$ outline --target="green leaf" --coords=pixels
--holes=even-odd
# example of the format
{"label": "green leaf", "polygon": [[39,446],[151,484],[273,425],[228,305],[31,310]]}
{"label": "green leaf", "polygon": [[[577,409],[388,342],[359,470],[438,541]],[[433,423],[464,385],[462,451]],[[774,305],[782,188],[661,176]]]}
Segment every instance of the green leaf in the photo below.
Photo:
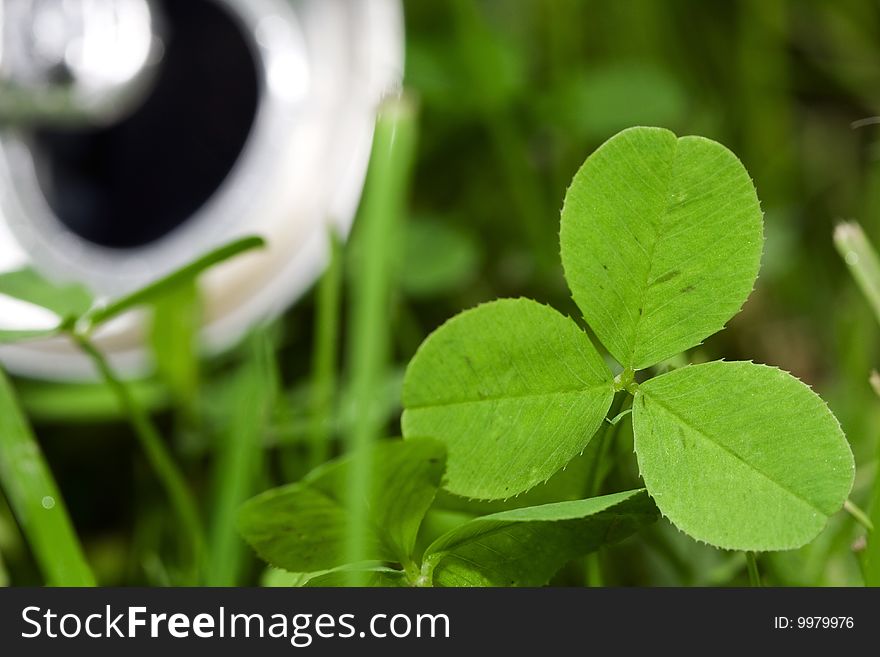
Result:
{"label": "green leaf", "polygon": [[573,297],[598,338],[621,364],[634,370],[643,369],[694,346],[720,329],[738,312],[752,290],[758,272],[763,242],[761,209],[752,181],[735,155],[718,143],[697,136],[680,137],[660,128],[632,128],[617,134],[589,157],[574,179],[566,195],[562,213],[561,244],[563,266]]}
{"label": "green leaf", "polygon": [[808,543],[822,531],[829,517],[841,508],[851,489],[854,475],[854,459],[840,425],[823,401],[809,387],[780,369],[744,362],[715,362],[678,369],[641,384],[634,401],[633,420],[636,453],[644,483],[663,514],[682,531],[699,540],[726,549],[761,551],[793,549]]}
{"label": "green leaf", "polygon": [[[239,530],[261,557],[272,565],[295,572],[315,572],[345,565],[347,532],[351,524],[352,510],[345,506],[344,496],[352,459],[347,457],[331,463],[313,472],[302,482],[270,490],[245,503],[239,517]],[[372,452],[372,493],[363,500],[369,520],[369,533],[366,539],[368,556],[370,560],[405,562],[411,558],[418,528],[438,489],[444,468],[444,450],[442,444],[429,440],[391,441],[378,445]]]}
{"label": "green leaf", "polygon": [[433,567],[433,582],[435,586],[542,586],[568,561],[603,546],[623,539],[657,518],[656,509],[643,489],[594,498],[519,509],[477,518],[451,531],[437,540],[427,549],[425,562]]}
{"label": "green leaf", "polygon": [[[239,517],[239,530],[261,558],[274,566],[295,572],[314,572],[335,567],[345,562],[346,531],[350,519],[349,514],[340,502],[302,484],[292,484],[271,490],[245,503]],[[393,558],[375,536],[371,536],[370,555],[381,560]]]}
{"label": "green leaf", "polygon": [[454,317],[425,340],[408,367],[404,383],[402,428],[405,437],[432,437],[446,442],[448,453],[446,489],[457,495],[481,499],[505,499],[523,492],[546,480],[585,448],[605,416],[614,395],[611,373],[583,331],[574,322],[550,308],[526,299],[507,300],[485,304]]}
{"label": "green leaf", "polygon": [[504,500],[483,500],[466,498],[454,495],[444,490],[440,490],[433,508],[449,511],[456,511],[476,515],[495,513],[523,507],[536,506],[557,502],[578,500],[589,494],[586,484],[592,470],[596,464],[597,456],[593,451],[594,442],[592,440],[585,452],[576,456],[562,469],[558,471],[545,482],[517,496]]}
{"label": "green leaf", "polygon": [[0,345],[16,343],[45,338],[52,337],[58,334],[58,328],[51,329],[17,330],[0,329]]}
{"label": "green leaf", "polygon": [[264,247],[266,244],[262,237],[252,236],[237,240],[211,251],[164,277],[130,294],[115,300],[89,313],[88,318],[93,326],[98,326],[136,307],[155,302],[179,286],[195,281],[205,271],[223,262],[248,251]]}
{"label": "green leaf", "polygon": [[78,317],[88,311],[93,302],[93,298],[86,288],[78,284],[58,284],[48,280],[31,268],[0,274],[0,294],[4,295],[39,306],[48,310],[59,316],[63,320]]}
{"label": "green leaf", "polygon": [[57,486],[40,448],[20,410],[11,386],[4,373],[0,369],[0,484],[48,585],[55,586],[95,586],[95,579],[87,563]]}
{"label": "green leaf", "polygon": [[[367,503],[370,523],[382,542],[399,562],[403,562],[412,556],[420,524],[435,497],[444,473],[446,462],[444,445],[434,440],[421,439],[410,441],[387,441],[371,449],[372,473],[372,493]],[[303,480],[311,486],[336,499],[342,499],[350,476],[352,458],[344,458],[314,471]]]}

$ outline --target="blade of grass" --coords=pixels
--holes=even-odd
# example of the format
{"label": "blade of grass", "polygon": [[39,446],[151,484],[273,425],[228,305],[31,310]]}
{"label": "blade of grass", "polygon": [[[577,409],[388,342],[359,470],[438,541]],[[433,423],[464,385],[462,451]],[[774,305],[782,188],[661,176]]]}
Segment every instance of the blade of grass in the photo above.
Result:
{"label": "blade of grass", "polygon": [[46,461],[19,407],[11,385],[5,374],[0,369],[0,483],[46,581],[50,586],[95,586],[95,578],[85,558],[62,498]]}
{"label": "blade of grass", "polygon": [[[837,225],[834,234],[834,243],[880,323],[880,258],[859,224],[854,222],[848,222]],[[863,575],[867,586],[880,586],[880,544],[876,532],[871,532],[867,538],[867,545],[862,560]],[[865,527],[880,525],[880,473],[875,476],[872,498],[868,514],[854,515]],[[880,381],[873,371],[869,380],[873,388],[880,396]],[[852,508],[846,509],[852,514]]]}
{"label": "blade of grass", "polygon": [[[386,100],[380,109],[375,131],[372,155],[361,212],[354,236],[356,258],[353,267],[350,292],[352,329],[349,356],[351,395],[357,421],[347,435],[347,450],[357,454],[351,469],[347,495],[352,508],[360,508],[354,501],[365,496],[370,488],[370,447],[379,438],[383,428],[379,413],[375,412],[376,398],[384,379],[390,348],[388,329],[391,306],[391,289],[395,274],[392,267],[395,255],[388,246],[398,244],[397,236],[401,224],[415,150],[416,133],[415,108],[411,99],[400,96]],[[364,561],[367,555],[365,541],[368,519],[365,513],[354,513],[348,537],[348,562],[353,563]],[[357,574],[353,572],[351,585],[360,585]]]}
{"label": "blade of grass", "polygon": [[851,273],[873,310],[880,323],[880,261],[875,250],[867,238],[860,225],[854,222],[846,222],[838,225],[834,232],[834,242]]}
{"label": "blade of grass", "polygon": [[171,504],[181,523],[192,553],[193,561],[193,580],[197,578],[197,570],[204,552],[204,539],[196,503],[181,472],[178,468],[151,419],[127,385],[116,374],[105,357],[89,339],[81,335],[73,335],[74,339],[85,354],[90,357],[101,376],[114,393],[144,451],[147,458],[165,490]]}
{"label": "blade of grass", "polygon": [[136,307],[153,302],[182,284],[193,281],[202,273],[220,263],[248,251],[264,247],[266,242],[260,237],[253,236],[240,239],[215,249],[164,277],[130,294],[113,301],[105,306],[93,310],[84,317],[89,328],[94,328]]}
{"label": "blade of grass", "polygon": [[260,469],[260,463],[263,452],[262,435],[278,393],[278,383],[274,375],[274,348],[267,329],[257,329],[248,341],[246,361],[242,365],[235,383],[234,407],[220,446],[214,475],[213,514],[210,535],[210,553],[205,579],[208,586],[233,586],[239,583],[245,546],[236,529],[239,506],[255,492],[255,481]]}
{"label": "blade of grass", "polygon": [[337,383],[338,354],[337,350],[339,341],[343,271],[342,244],[335,232],[331,231],[329,237],[329,260],[327,268],[318,286],[315,316],[315,341],[312,361],[311,408],[309,433],[310,450],[309,457],[310,470],[326,461],[330,453],[331,426]]}
{"label": "blade of grass", "polygon": [[191,424],[197,419],[196,404],[199,386],[198,338],[201,321],[199,289],[193,279],[175,286],[153,302],[153,313],[150,331],[150,344],[158,375],[167,385],[177,406],[181,411],[183,420]]}

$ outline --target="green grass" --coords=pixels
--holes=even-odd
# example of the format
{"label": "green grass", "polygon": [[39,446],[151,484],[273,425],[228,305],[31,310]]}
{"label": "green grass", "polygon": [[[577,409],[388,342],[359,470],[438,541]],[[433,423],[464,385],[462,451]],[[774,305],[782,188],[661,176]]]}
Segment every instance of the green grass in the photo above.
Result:
{"label": "green grass", "polygon": [[65,503],[42,452],[20,409],[14,392],[6,375],[0,369],[0,482],[2,489],[29,544],[46,583],[51,586],[95,586],[96,580],[87,562],[69,516]]}
{"label": "green grass", "polygon": [[[393,300],[393,286],[396,276],[394,254],[388,247],[397,243],[402,228],[416,139],[416,109],[411,98],[403,96],[386,100],[380,108],[375,131],[372,158],[357,226],[352,238],[355,257],[351,267],[349,292],[351,332],[348,353],[348,376],[356,422],[350,428],[346,440],[346,449],[355,455],[347,493],[352,505],[371,487],[370,447],[383,435],[383,421],[375,412],[377,397],[390,364],[391,342],[388,326]],[[365,560],[365,536],[368,531],[368,520],[363,514],[355,513],[349,532],[348,560],[353,564]],[[353,573],[353,583],[358,584],[358,573]]]}

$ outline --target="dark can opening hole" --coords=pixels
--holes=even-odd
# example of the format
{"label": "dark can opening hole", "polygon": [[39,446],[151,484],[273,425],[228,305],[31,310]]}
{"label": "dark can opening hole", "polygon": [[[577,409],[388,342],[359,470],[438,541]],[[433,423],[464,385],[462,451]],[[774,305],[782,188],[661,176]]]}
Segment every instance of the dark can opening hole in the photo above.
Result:
{"label": "dark can opening hole", "polygon": [[98,245],[122,249],[143,246],[169,234],[192,217],[219,189],[241,155],[255,121],[261,91],[259,69],[249,41],[237,19],[211,0],[161,0],[158,4],[166,20],[165,51],[155,85],[146,100],[132,115],[109,127],[81,129],[45,128],[34,133],[34,148],[44,194],[57,217],[69,230]]}

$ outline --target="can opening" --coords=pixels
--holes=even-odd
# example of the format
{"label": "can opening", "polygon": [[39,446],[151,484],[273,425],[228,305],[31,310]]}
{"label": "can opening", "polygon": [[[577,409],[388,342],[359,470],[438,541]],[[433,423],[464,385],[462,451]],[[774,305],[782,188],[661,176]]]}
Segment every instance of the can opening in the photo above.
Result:
{"label": "can opening", "polygon": [[157,240],[186,222],[221,186],[243,150],[257,115],[261,87],[259,69],[250,40],[235,17],[213,0],[161,0],[157,3],[165,19],[165,52],[154,87],[142,105],[124,120],[111,126],[85,129],[44,128],[34,133],[34,151],[42,192],[61,223],[84,239],[101,246],[121,249],[141,247]]}

